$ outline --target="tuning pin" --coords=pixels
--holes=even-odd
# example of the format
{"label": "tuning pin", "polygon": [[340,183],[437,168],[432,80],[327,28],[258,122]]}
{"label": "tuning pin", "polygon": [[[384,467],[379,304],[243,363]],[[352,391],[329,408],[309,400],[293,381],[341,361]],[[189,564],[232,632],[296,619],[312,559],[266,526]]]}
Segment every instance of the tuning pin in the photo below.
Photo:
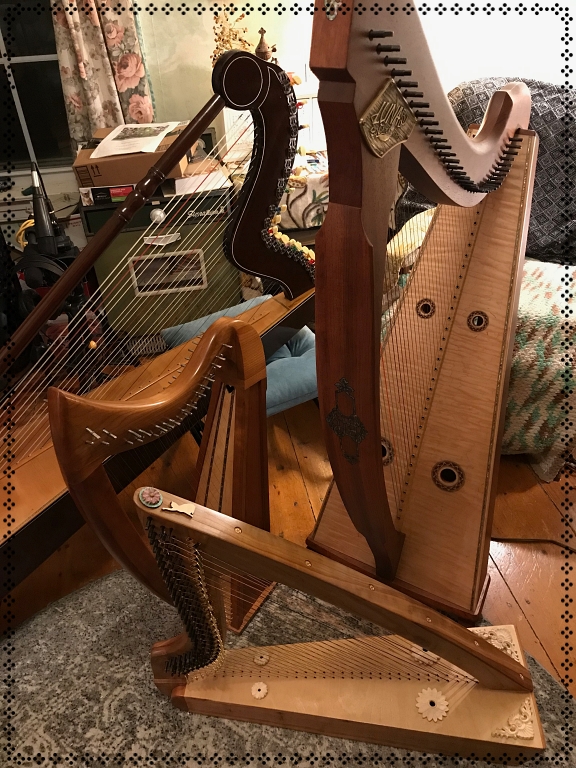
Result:
{"label": "tuning pin", "polygon": [[92,339],[89,343],[89,348],[93,350],[97,348],[97,342],[93,340]]}
{"label": "tuning pin", "polygon": [[287,210],[287,206],[286,204],[282,204],[280,207],[280,211],[283,212],[285,212]]}

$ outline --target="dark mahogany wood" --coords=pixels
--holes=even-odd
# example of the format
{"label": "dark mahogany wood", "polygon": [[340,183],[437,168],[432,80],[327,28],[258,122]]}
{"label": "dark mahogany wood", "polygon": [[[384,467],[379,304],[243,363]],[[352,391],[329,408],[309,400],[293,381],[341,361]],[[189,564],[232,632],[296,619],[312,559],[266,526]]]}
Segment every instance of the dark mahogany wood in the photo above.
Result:
{"label": "dark mahogany wood", "polygon": [[277,280],[289,298],[297,297],[314,286],[314,268],[297,249],[279,242],[268,233],[291,171],[297,147],[298,123],[295,95],[286,75],[279,67],[246,53],[234,51],[221,55],[214,69],[212,81],[214,91],[220,95],[228,107],[238,110],[250,110],[254,126],[254,147],[249,169],[230,225],[225,234],[224,247],[227,258],[237,267],[248,273]]}
{"label": "dark mahogany wood", "polygon": [[[384,484],[381,453],[379,382],[380,342],[380,315],[383,287],[383,260],[381,251],[375,252],[363,225],[363,208],[365,204],[364,149],[355,106],[356,87],[347,65],[348,40],[351,14],[328,21],[324,12],[318,12],[314,20],[311,62],[311,68],[320,79],[319,104],[324,122],[330,166],[330,201],[327,216],[315,242],[317,256],[316,279],[316,320],[318,388],[326,445],[338,488],[353,523],[366,539],[374,556],[378,575],[385,580],[393,579],[401,553],[402,535],[395,529]],[[348,417],[352,406],[365,435],[356,446],[348,437],[341,440],[328,421],[336,406]],[[380,184],[388,190],[388,196],[381,191],[380,196],[391,203],[395,186],[398,155],[397,150],[381,164],[383,172]],[[343,380],[353,391],[353,399],[337,395],[336,387]],[[388,212],[384,206],[379,215],[387,221]]]}

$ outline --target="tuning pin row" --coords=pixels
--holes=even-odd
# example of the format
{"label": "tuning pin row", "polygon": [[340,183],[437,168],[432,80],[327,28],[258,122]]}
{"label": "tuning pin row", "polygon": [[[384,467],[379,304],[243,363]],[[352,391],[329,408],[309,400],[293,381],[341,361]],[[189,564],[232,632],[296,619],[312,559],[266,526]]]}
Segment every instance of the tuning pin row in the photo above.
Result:
{"label": "tuning pin row", "polygon": [[306,260],[312,263],[315,261],[315,255],[314,251],[288,235],[279,231],[278,226],[274,225],[268,229],[269,234],[276,238],[280,242],[285,245],[292,248],[299,253],[303,255]]}

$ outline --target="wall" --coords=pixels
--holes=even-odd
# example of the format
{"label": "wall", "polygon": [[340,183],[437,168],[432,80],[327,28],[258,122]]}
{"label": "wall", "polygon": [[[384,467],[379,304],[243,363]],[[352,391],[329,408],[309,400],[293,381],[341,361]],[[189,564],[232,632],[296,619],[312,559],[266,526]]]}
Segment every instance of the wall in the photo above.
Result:
{"label": "wall", "polygon": [[[561,56],[563,27],[561,20],[551,13],[536,14],[529,10],[521,16],[513,11],[507,15],[497,12],[490,15],[480,10],[475,16],[467,12],[457,15],[450,11],[441,15],[433,10],[421,17],[444,89],[448,90],[463,80],[492,75],[519,76],[560,83],[564,80],[561,71],[564,64]],[[158,120],[192,118],[210,96],[211,54],[214,48],[213,19],[211,12],[181,14],[175,11],[168,15],[158,12],[141,16],[148,63],[154,87]],[[278,57],[283,68],[305,75],[309,53],[312,21],[310,13],[263,13],[253,12],[240,23],[249,28],[246,37],[255,46],[259,39],[258,29],[262,26],[267,30],[266,38],[269,43],[278,45]],[[569,1],[576,6],[576,0]]]}
{"label": "wall", "polygon": [[[213,27],[213,15],[209,12],[198,14],[190,12],[184,16],[176,12],[166,15],[158,13],[142,15],[141,20],[147,63],[152,80],[158,120],[188,119],[193,117],[212,94],[210,81],[212,68],[211,56],[215,46]],[[311,15],[302,13],[298,14],[286,13],[281,15],[273,12],[268,14],[252,13],[237,25],[249,29],[244,36],[255,48],[260,38],[258,31],[263,26],[266,30],[266,40],[270,45],[278,44],[280,65],[285,69],[299,71],[303,77],[309,54],[311,31]]]}

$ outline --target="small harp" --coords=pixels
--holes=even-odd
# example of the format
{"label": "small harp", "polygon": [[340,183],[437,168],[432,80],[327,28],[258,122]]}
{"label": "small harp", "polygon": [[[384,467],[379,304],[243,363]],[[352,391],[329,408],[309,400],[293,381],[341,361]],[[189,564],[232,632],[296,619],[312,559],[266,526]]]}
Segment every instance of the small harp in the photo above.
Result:
{"label": "small harp", "polygon": [[[223,54],[212,72],[215,94],[109,219],[0,351],[0,372],[12,379],[2,402],[8,418],[2,427],[6,450],[0,458],[1,469],[8,480],[4,501],[8,514],[5,541],[11,551],[12,587],[19,583],[77,530],[81,522],[68,497],[50,439],[46,393],[50,386],[104,400],[137,401],[176,383],[198,339],[168,350],[159,331],[241,302],[239,270],[275,280],[285,292],[243,312],[243,320],[254,324],[273,352],[275,330],[280,346],[309,319],[313,307],[314,263],[303,248],[274,237],[272,226],[297,147],[298,126],[296,101],[287,77],[281,68],[239,51]],[[235,144],[242,143],[253,125],[254,140],[245,179],[238,194],[223,195],[208,199],[199,193],[189,201],[176,196],[167,204],[159,221],[133,237],[133,245],[76,316],[69,319],[63,341],[50,344],[38,360],[23,363],[32,340],[59,315],[66,297],[95,265],[98,273],[101,255],[225,106],[240,113],[239,119],[199,168],[208,174],[231,154],[239,162]],[[209,290],[176,290],[181,276],[180,265],[170,260],[174,249],[193,254],[203,252]],[[162,285],[161,296],[152,291],[143,298],[134,293],[132,268],[158,263],[152,282]],[[129,454],[120,462],[125,470],[115,490],[126,487],[142,469],[141,460]],[[222,199],[229,199],[228,214],[221,213]]]}
{"label": "small harp", "polygon": [[[308,545],[384,580],[434,606],[467,618],[479,614],[485,593],[488,552],[510,356],[538,142],[528,127],[531,99],[525,85],[512,82],[494,95],[476,135],[462,131],[442,90],[414,6],[379,13],[339,10],[339,2],[316,10],[310,66],[320,80],[319,104],[324,120],[330,166],[330,202],[326,220],[316,239],[317,261],[316,321],[319,397],[327,447],[336,480]],[[398,290],[398,269],[387,246],[398,171],[435,204],[425,238],[417,249],[405,288]],[[382,313],[383,289],[397,291],[396,300]],[[410,221],[395,239],[410,241]]]}
{"label": "small harp", "polygon": [[[156,685],[180,708],[193,712],[425,751],[509,760],[532,755],[545,745],[528,671],[513,626],[465,629],[445,617],[365,575],[256,528],[159,491],[157,508],[151,509],[141,491],[134,495],[141,522],[146,526],[153,551],[184,626],[186,633],[152,647],[152,666]],[[296,590],[290,602],[305,601],[305,593],[394,632],[388,635],[374,634],[324,641],[226,650],[224,644],[225,609],[220,598],[222,580],[232,573],[251,592],[257,591],[261,582],[273,580]]]}
{"label": "small harp", "polygon": [[[206,332],[172,387],[154,390],[136,403],[85,398],[52,387],[47,394],[54,447],[64,479],[76,505],[113,557],[160,597],[169,598],[137,520],[121,505],[103,464],[110,456],[120,456],[136,449],[143,467],[151,463],[145,452],[156,444],[170,443],[193,427],[198,420],[198,407],[206,391],[211,387],[210,402],[198,458],[178,480],[180,487],[186,486],[190,497],[247,521],[263,529],[269,529],[267,442],[265,401],[266,375],[263,348],[258,334],[252,326],[238,319],[220,318]],[[243,609],[232,579],[231,595],[232,607],[231,628],[240,629],[250,608]]]}

